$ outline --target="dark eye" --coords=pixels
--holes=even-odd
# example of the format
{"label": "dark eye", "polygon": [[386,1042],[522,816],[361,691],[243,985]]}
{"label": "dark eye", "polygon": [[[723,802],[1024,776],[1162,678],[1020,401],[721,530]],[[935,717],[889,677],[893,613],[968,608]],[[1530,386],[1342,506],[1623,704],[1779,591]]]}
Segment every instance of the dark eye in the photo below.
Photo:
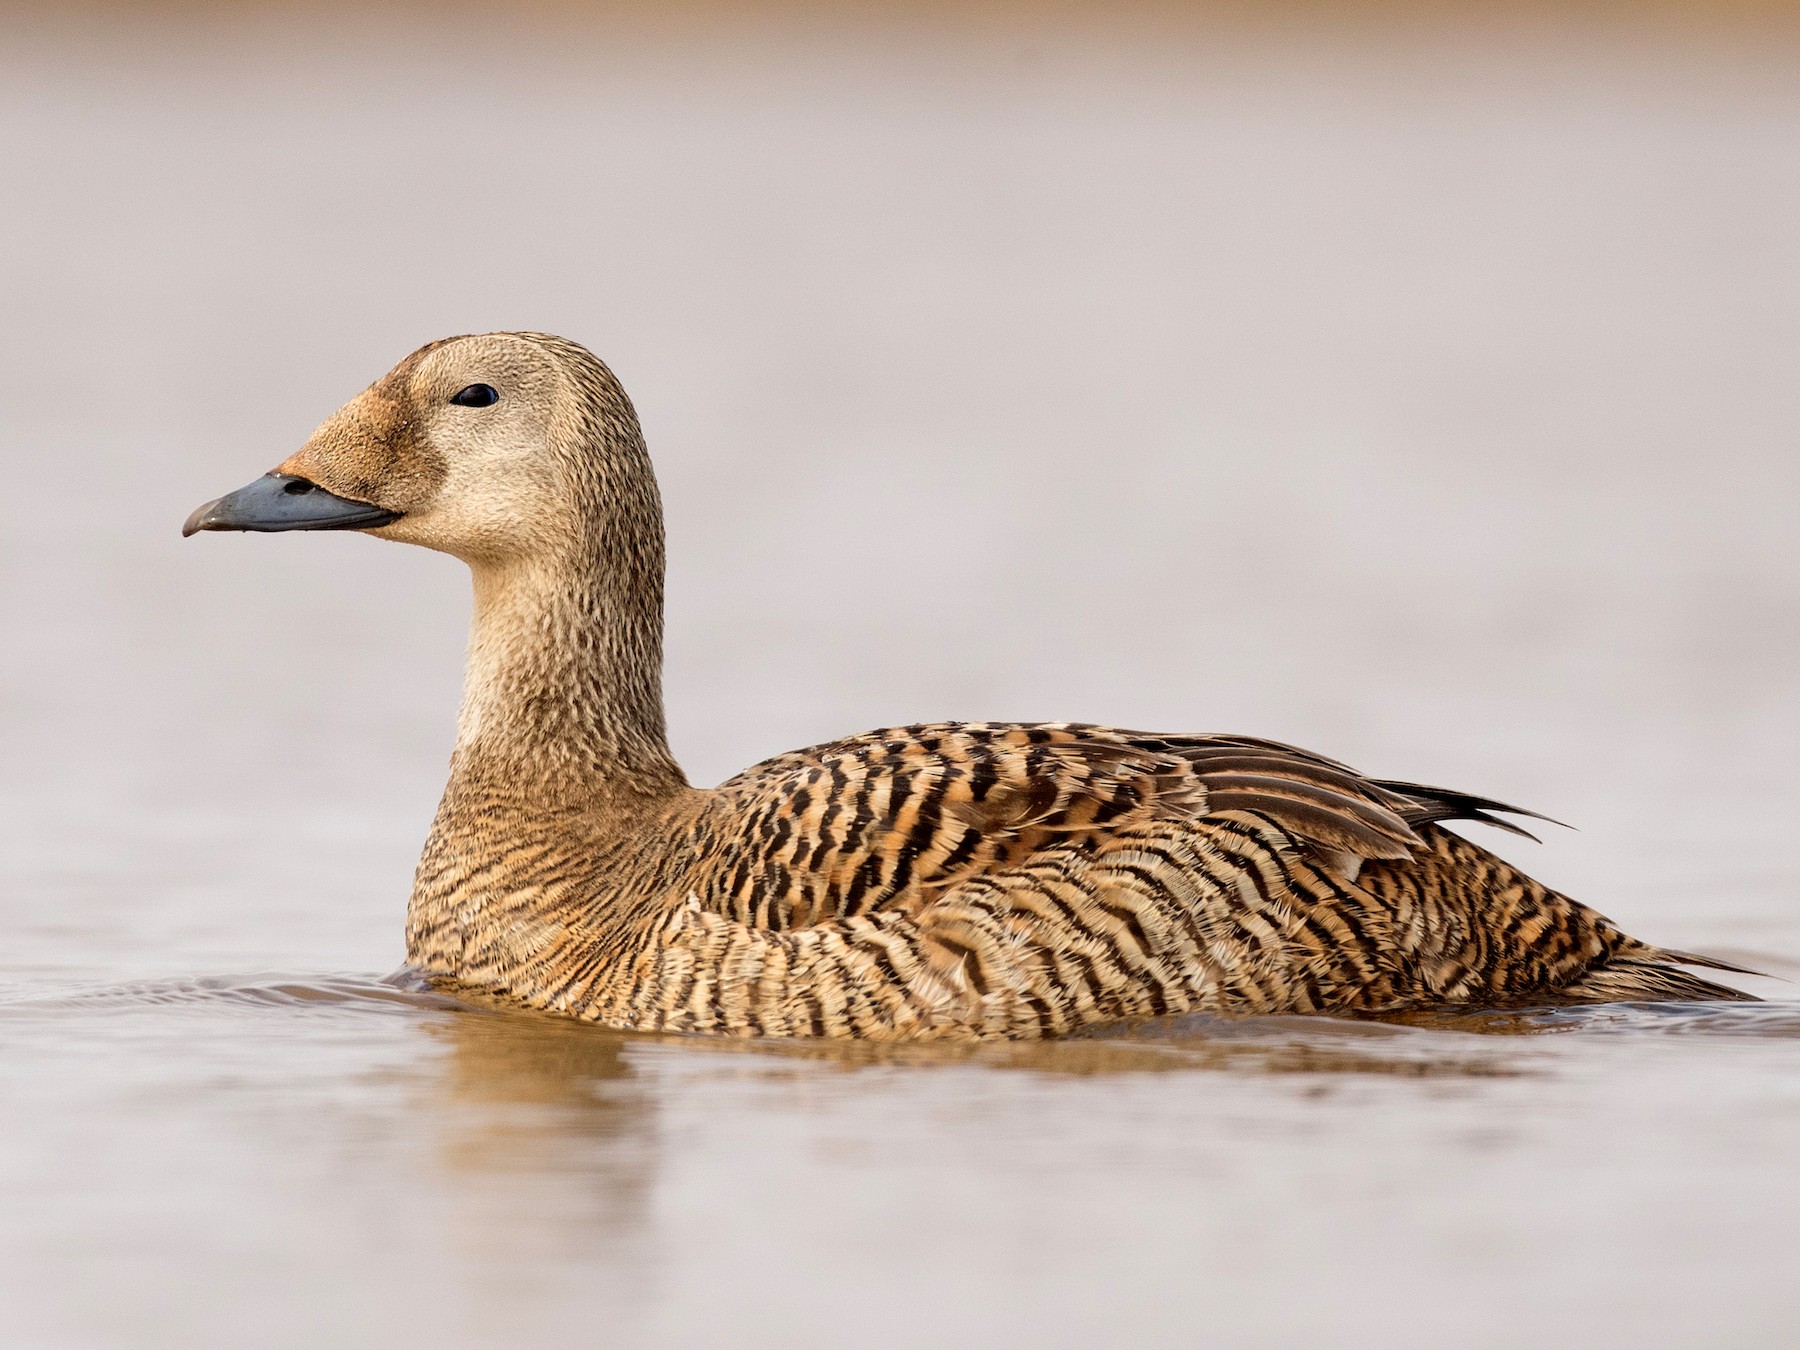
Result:
{"label": "dark eye", "polygon": [[465,387],[452,397],[451,402],[462,406],[479,408],[489,406],[497,402],[499,394],[490,384],[478,383]]}

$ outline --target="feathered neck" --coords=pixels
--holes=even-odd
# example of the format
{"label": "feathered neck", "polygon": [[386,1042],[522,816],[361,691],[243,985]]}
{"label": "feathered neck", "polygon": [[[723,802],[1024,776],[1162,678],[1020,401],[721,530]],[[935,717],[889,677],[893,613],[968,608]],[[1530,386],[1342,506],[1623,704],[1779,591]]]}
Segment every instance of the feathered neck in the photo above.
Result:
{"label": "feathered neck", "polygon": [[661,686],[663,618],[664,537],[660,497],[628,404],[624,416],[585,419],[568,451],[558,455],[578,490],[573,529],[527,556],[473,563],[474,611],[451,787],[541,807],[653,801],[685,787],[685,779],[669,751]]}

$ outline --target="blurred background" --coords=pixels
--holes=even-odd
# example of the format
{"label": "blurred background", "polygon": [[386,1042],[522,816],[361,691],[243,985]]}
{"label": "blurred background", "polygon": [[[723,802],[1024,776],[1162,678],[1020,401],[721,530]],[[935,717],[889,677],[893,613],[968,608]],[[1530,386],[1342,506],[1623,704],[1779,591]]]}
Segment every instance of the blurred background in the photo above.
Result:
{"label": "blurred background", "polygon": [[[1060,718],[1279,737],[1388,775],[1496,794],[1582,827],[1496,848],[1645,936],[1798,976],[1800,657],[1800,11],[1780,4],[615,4],[7,5],[0,55],[0,980],[13,996],[271,970],[377,975],[399,965],[404,899],[451,744],[468,598],[460,564],[352,536],[177,537],[188,510],[274,466],[337,406],[422,342],[456,332],[533,327],[579,339],[612,365],[638,404],[670,519],[667,691],[675,750],[700,784],[781,750],[879,725],[942,718]],[[916,1323],[863,1317],[876,1303],[995,1344],[1189,1343],[1202,1319],[1240,1345],[1361,1336],[1354,1313],[1417,1297],[1422,1321],[1504,1309],[1458,1344],[1515,1344],[1523,1326],[1603,1344],[1766,1344],[1800,1312],[1791,1283],[1800,1091],[1785,1058],[1660,1071],[1546,1070],[1549,1096],[1355,1086],[1327,1128],[1297,1086],[1204,1077],[1074,1099],[1030,1076],[813,1079],[594,1039],[446,1044],[443,1024],[348,1013],[301,1030],[241,1011],[149,1013],[22,1023],[0,1043],[0,1243],[31,1344],[338,1344],[425,1330],[439,1341],[608,1326],[626,1344],[844,1344],[782,1298],[855,1318],[863,1344],[931,1344]],[[1068,1231],[1088,1278],[1049,1269],[1003,1215]],[[420,1112],[470,1130],[424,1164],[411,1151]],[[1645,1120],[1742,1099],[1729,1129],[1710,1113],[1644,1137]],[[468,1137],[507,1158],[469,1193]],[[559,1210],[595,1167],[613,1199]],[[740,1194],[745,1141],[775,1172]],[[1207,1261],[1238,1291],[1193,1303]],[[587,1092],[627,1067],[629,1102]],[[956,1201],[932,1194],[937,1165],[967,1184]],[[1097,1152],[1126,1172],[1070,1175]]]}

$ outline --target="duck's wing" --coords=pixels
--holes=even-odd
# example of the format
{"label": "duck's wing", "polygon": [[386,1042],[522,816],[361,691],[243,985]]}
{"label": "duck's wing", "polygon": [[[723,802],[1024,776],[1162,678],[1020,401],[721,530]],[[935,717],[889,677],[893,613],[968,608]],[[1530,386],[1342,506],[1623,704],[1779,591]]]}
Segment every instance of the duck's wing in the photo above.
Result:
{"label": "duck's wing", "polygon": [[[1260,774],[1281,765],[1325,776],[1335,784],[1369,796],[1412,827],[1449,821],[1475,821],[1536,841],[1536,836],[1503,816],[1523,816],[1553,824],[1562,824],[1553,818],[1525,808],[1465,792],[1397,780],[1369,778],[1339,762],[1281,742],[1234,735],[1157,736],[1152,734],[1092,728],[1095,732],[1124,739],[1134,746],[1171,750],[1187,759],[1204,775],[1241,773]],[[1417,846],[1416,836],[1408,844]]]}
{"label": "duck's wing", "polygon": [[1342,764],[1277,742],[1237,736],[1152,734],[1081,724],[963,724],[926,724],[870,733],[766,760],[720,787],[696,895],[707,907],[758,927],[785,929],[882,910],[917,909],[960,881],[1019,863],[1042,848],[1112,833],[1157,819],[1197,819],[1233,812],[1263,816],[1334,872],[1353,878],[1364,861],[1409,859],[1422,843],[1415,826],[1446,819],[1477,819],[1503,825],[1488,813],[1514,810],[1486,798],[1365,777]]}

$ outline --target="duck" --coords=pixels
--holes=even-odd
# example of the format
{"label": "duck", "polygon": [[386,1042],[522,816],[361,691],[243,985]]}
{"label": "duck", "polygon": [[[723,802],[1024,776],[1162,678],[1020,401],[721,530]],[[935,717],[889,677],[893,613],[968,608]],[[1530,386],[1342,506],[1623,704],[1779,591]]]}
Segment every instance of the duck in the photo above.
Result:
{"label": "duck", "polygon": [[452,337],[422,346],[339,410],[274,471],[193,511],[182,532],[350,530],[451,554],[470,567],[474,601],[465,682],[447,783],[415,873],[405,926],[406,964],[440,988],[621,1029],[739,1036],[938,1040],[1053,1037],[1184,1014],[1376,1015],[1607,1002],[1751,998],[1689,969],[1743,970],[1720,960],[1642,942],[1448,827],[1470,821],[1516,831],[1534,813],[1470,793],[1366,776],[1333,759],[1256,736],[1142,732],[1082,723],[938,722],[872,731],[766,759],[714,788],[692,787],[669,749],[662,693],[664,514],[637,413],[611,370],[580,344],[547,333],[510,332]]}

